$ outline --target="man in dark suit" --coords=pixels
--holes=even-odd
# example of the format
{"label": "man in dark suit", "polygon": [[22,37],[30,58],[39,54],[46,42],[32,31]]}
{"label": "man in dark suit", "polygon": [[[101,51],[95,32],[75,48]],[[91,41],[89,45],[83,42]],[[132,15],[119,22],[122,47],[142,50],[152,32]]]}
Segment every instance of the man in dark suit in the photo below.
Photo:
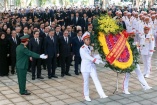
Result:
{"label": "man in dark suit", "polygon": [[26,16],[25,10],[21,10],[21,13],[19,13],[19,17],[22,18]]}
{"label": "man in dark suit", "polygon": [[[43,46],[42,48],[43,43],[42,38],[39,38],[39,31],[34,31],[33,36],[34,34],[34,37],[30,39],[29,44],[29,50],[38,54],[42,54],[43,48],[42,50]],[[37,68],[37,78],[40,79],[44,79],[41,75],[41,59],[37,58],[34,58],[30,57],[30,60],[32,64],[31,66],[32,68],[32,80],[35,80],[36,66]]]}
{"label": "man in dark suit", "polygon": [[[63,33],[61,31],[61,27],[58,25],[57,24],[55,31],[56,29],[55,34],[55,35],[57,38],[58,39],[61,37],[63,37]],[[60,56],[58,56],[57,59],[57,67],[61,67],[60,62]]]}
{"label": "man in dark suit", "polygon": [[76,15],[74,19],[74,26],[81,26],[81,18],[79,17],[79,13],[77,12],[76,11]]}
{"label": "man in dark suit", "polygon": [[36,10],[35,14],[34,14],[36,18],[37,18],[41,19],[42,17],[42,15],[39,10]]}
{"label": "man in dark suit", "polygon": [[68,25],[73,26],[74,24],[74,13],[71,13],[70,17],[68,17]]}
{"label": "man in dark suit", "polygon": [[50,15],[51,21],[54,21],[54,9],[52,7],[50,10]]}
{"label": "man in dark suit", "polygon": [[[69,36],[70,40],[74,40],[72,39],[77,35],[73,32],[72,31],[72,27],[71,26],[67,26],[67,31],[69,32]],[[74,66],[72,64],[73,53],[72,52],[72,45],[71,47],[71,55],[70,66]]]}
{"label": "man in dark suit", "polygon": [[55,31],[55,35],[58,39],[59,38],[63,36],[63,33],[61,31],[61,26],[59,25],[57,25]]}
{"label": "man in dark suit", "polygon": [[79,75],[78,69],[78,65],[81,63],[81,59],[79,51],[81,46],[83,45],[83,41],[81,40],[82,32],[83,31],[79,30],[77,32],[77,36],[73,38],[72,44],[73,48],[72,47],[73,51],[73,54],[75,58],[75,71],[74,71],[76,75]]}
{"label": "man in dark suit", "polygon": [[72,27],[71,26],[67,26],[67,30],[70,38],[73,39],[76,35],[76,33],[72,32]]}
{"label": "man in dark suit", "polygon": [[48,57],[47,62],[48,73],[48,77],[50,80],[53,76],[53,78],[59,78],[55,75],[56,63],[56,59],[58,55],[59,57],[58,50],[57,37],[55,35],[55,31],[54,30],[50,30],[49,32],[49,36],[46,37],[44,43],[44,47],[45,55],[49,56]]}
{"label": "man in dark suit", "polygon": [[82,24],[81,27],[82,25],[82,30],[83,32],[87,31],[88,24],[88,20],[86,12],[85,14],[84,12],[82,20]]}
{"label": "man in dark suit", "polygon": [[70,66],[71,52],[71,40],[69,36],[68,38],[68,32],[66,29],[63,34],[63,37],[60,37],[59,40],[59,53],[61,65],[61,77],[64,77],[64,75],[72,76],[71,75],[69,72]]}
{"label": "man in dark suit", "polygon": [[41,23],[40,26],[40,30],[39,28],[40,34],[39,32],[39,37],[42,37],[43,39],[44,35],[44,23]]}
{"label": "man in dark suit", "polygon": [[24,26],[23,29],[23,33],[19,35],[21,36],[18,37],[22,37],[23,36],[28,35],[28,29],[29,31],[28,26]]}
{"label": "man in dark suit", "polygon": [[16,33],[16,36],[19,38],[22,36],[20,32],[21,32],[21,27],[19,26],[18,25],[15,29]]}
{"label": "man in dark suit", "polygon": [[31,9],[27,15],[27,19],[31,18],[33,21],[34,23],[34,18],[35,14],[33,9]]}
{"label": "man in dark suit", "polygon": [[50,14],[48,9],[45,9],[45,11],[43,15],[44,22],[51,20],[50,19]]}
{"label": "man in dark suit", "polygon": [[20,39],[16,36],[16,32],[14,29],[11,33],[12,36],[9,40],[9,51],[11,59],[11,73],[14,74],[15,72],[16,56],[16,48],[20,43]]}
{"label": "man in dark suit", "polygon": [[119,20],[118,25],[120,26],[124,29],[126,30],[126,25],[124,21],[123,22],[122,17],[120,17],[119,19],[118,17],[118,22]]}

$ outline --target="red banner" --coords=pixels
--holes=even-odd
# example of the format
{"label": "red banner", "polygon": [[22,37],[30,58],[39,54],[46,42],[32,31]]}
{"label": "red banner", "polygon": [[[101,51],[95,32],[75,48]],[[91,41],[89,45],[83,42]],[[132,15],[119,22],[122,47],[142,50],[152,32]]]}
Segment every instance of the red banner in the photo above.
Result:
{"label": "red banner", "polygon": [[117,42],[116,41],[116,45],[115,43],[112,49],[111,49],[109,53],[106,57],[106,60],[111,64],[113,64],[114,61],[119,58],[119,57],[125,48],[126,43],[128,35],[127,37],[125,34],[124,32],[124,34],[120,33],[121,34]]}

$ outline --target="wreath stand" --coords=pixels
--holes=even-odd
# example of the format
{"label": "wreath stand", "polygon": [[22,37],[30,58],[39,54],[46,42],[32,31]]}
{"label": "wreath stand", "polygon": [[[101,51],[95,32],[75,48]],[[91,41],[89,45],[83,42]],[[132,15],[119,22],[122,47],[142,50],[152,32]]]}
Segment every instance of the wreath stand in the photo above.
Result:
{"label": "wreath stand", "polygon": [[119,82],[119,71],[117,71],[117,77],[116,84],[116,88],[113,93],[114,95],[116,91],[116,94],[118,92]]}
{"label": "wreath stand", "polygon": [[[117,77],[116,84],[116,88],[113,93],[114,94],[118,92],[119,80],[119,71],[117,71]],[[138,80],[140,83],[142,87],[146,87],[145,86],[138,78]],[[135,76],[130,73],[130,77],[131,75],[133,78],[137,78]]]}

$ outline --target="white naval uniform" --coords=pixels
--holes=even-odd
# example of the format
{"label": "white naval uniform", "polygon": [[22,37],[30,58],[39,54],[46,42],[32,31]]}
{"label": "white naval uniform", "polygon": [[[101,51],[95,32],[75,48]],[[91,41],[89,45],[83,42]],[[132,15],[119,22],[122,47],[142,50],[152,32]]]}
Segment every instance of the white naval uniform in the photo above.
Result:
{"label": "white naval uniform", "polygon": [[139,20],[139,25],[138,29],[139,27],[138,31],[139,29],[139,34],[142,34],[144,31],[143,32],[144,28],[144,22],[141,20]]}
{"label": "white naval uniform", "polygon": [[157,39],[156,41],[157,37],[157,23],[154,19],[154,21],[151,21],[150,23],[152,27],[152,33],[154,37],[155,40],[154,41],[155,44],[154,45],[156,46]]}
{"label": "white naval uniform", "polygon": [[129,19],[128,18],[127,16],[123,16],[122,19],[124,22]]}
{"label": "white naval uniform", "polygon": [[133,31],[135,34],[134,42],[135,40],[135,42],[139,42],[139,19],[138,18],[134,18],[132,25]]}
{"label": "white naval uniform", "polygon": [[[136,67],[135,71],[134,69],[135,72],[138,77],[138,79],[144,89],[148,89],[149,87],[149,86],[144,77],[140,69],[140,67],[137,63]],[[123,88],[124,92],[127,92],[128,90],[129,81],[131,73],[130,75],[130,73],[126,73],[125,76],[123,84]]]}
{"label": "white naval uniform", "polygon": [[150,33],[146,35],[143,33],[140,37],[140,50],[142,57],[144,65],[144,75],[149,74],[150,74],[151,64],[151,58],[153,54],[154,48],[154,36],[151,34]]}
{"label": "white naval uniform", "polygon": [[95,85],[97,91],[101,98],[101,96],[106,96],[104,92],[97,76],[96,67],[93,61],[97,59],[93,57],[92,56],[91,50],[88,48],[88,46],[84,44],[80,49],[80,55],[82,60],[81,63],[81,70],[83,78],[83,83],[84,81],[83,88],[84,96],[87,97],[85,96],[89,96],[89,76],[91,76],[91,78],[92,78]]}
{"label": "white naval uniform", "polygon": [[133,29],[132,26],[132,19],[128,19],[125,21],[126,27],[126,31],[130,33],[130,31],[131,33]]}

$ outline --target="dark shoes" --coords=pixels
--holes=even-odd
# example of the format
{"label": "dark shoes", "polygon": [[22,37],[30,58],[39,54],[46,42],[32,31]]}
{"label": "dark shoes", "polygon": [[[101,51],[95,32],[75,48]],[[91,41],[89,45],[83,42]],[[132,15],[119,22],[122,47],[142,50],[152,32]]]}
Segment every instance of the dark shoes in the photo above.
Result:
{"label": "dark shoes", "polygon": [[35,77],[32,77],[32,80],[35,80]]}
{"label": "dark shoes", "polygon": [[64,74],[61,74],[61,77],[64,77]]}
{"label": "dark shoes", "polygon": [[79,75],[79,73],[77,72],[75,72],[75,75]]}
{"label": "dark shoes", "polygon": [[[66,73],[65,75],[70,76],[72,75],[70,73]],[[64,75],[65,74],[61,74],[61,77],[64,77]]]}
{"label": "dark shoes", "polygon": [[41,77],[37,77],[37,79],[44,79],[44,77],[40,76]]}
{"label": "dark shoes", "polygon": [[15,71],[11,71],[11,74],[15,74]]}
{"label": "dark shoes", "polygon": [[58,76],[54,75],[51,76],[54,78],[58,78]]}
{"label": "dark shoes", "polygon": [[27,92],[25,93],[20,94],[22,95],[31,95],[31,93]]}
{"label": "dark shoes", "polygon": [[71,74],[69,73],[67,73],[64,75],[71,76]]}
{"label": "dark shoes", "polygon": [[53,76],[48,76],[48,79],[51,79],[52,77]]}
{"label": "dark shoes", "polygon": [[[38,77],[36,78],[38,79],[44,79],[44,77],[40,76]],[[32,77],[32,80],[35,80],[35,77]]]}

